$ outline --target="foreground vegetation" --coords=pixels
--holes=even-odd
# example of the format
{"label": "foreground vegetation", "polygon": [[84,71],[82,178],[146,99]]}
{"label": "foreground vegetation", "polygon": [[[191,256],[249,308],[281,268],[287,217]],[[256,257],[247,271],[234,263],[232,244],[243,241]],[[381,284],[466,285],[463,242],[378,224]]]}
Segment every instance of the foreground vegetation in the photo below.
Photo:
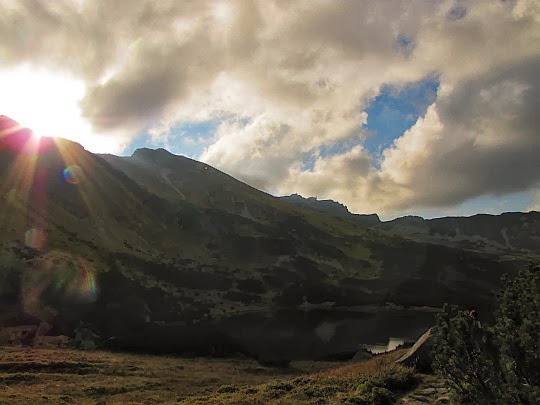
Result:
{"label": "foreground vegetation", "polygon": [[499,296],[494,322],[490,324],[477,319],[476,314],[460,311],[454,306],[445,306],[438,319],[434,340],[434,365],[437,371],[451,383],[456,400],[463,403],[486,404],[540,404],[540,267],[534,268],[522,271],[513,281],[504,277],[502,290]]}
{"label": "foreground vegetation", "polygon": [[273,381],[259,386],[233,385],[220,387],[214,394],[192,397],[180,403],[184,404],[264,404],[355,404],[367,405],[378,404],[393,404],[405,393],[411,390],[418,384],[419,380],[412,369],[394,363],[395,356],[389,355],[371,359],[365,362],[338,367],[311,375]]}
{"label": "foreground vegetation", "polygon": [[250,359],[228,359],[182,358],[102,352],[84,352],[73,350],[55,350],[3,347],[0,353],[0,404],[122,404],[197,404],[310,403],[390,404],[417,384],[418,379],[412,370],[393,363],[400,353],[396,352],[376,357],[360,363],[294,362],[286,369],[263,367]]}

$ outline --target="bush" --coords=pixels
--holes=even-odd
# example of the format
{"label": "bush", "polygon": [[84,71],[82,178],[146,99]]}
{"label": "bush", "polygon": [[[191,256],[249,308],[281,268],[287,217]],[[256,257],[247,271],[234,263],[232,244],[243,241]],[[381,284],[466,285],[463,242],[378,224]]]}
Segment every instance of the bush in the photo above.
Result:
{"label": "bush", "polygon": [[401,393],[409,391],[418,384],[418,379],[412,369],[395,364],[386,368],[382,371],[376,374],[370,376],[358,382],[350,394],[341,397],[344,403],[360,405],[379,405],[394,404]]}
{"label": "bush", "polygon": [[513,281],[503,276],[503,287],[498,299],[494,325],[484,325],[474,317],[454,306],[445,305],[442,312],[438,317],[434,335],[434,348],[433,365],[437,372],[450,381],[456,399],[464,403],[491,404],[506,404],[510,403],[529,404],[540,403],[540,269],[531,269],[522,271]]}

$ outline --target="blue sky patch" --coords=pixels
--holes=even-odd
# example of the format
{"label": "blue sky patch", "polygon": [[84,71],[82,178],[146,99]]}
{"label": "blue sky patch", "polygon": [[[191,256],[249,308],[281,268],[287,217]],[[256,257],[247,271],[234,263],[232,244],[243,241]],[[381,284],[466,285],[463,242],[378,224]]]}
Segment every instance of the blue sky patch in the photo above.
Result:
{"label": "blue sky patch", "polygon": [[429,106],[435,101],[439,85],[439,77],[432,75],[420,81],[401,86],[387,85],[383,86],[380,92],[372,101],[366,111],[368,115],[367,123],[363,126],[370,134],[364,142],[364,146],[375,158],[379,158],[384,150],[390,146],[394,141],[415,124],[418,118],[424,116]]}
{"label": "blue sky patch", "polygon": [[182,155],[196,159],[200,156],[206,147],[210,144],[219,123],[214,120],[208,121],[181,123],[171,128],[167,136],[166,141],[160,140],[156,141],[152,141],[147,131],[143,131],[125,148],[124,155],[131,155],[135,149],[143,147],[156,148],[164,147],[172,153]]}
{"label": "blue sky patch", "polygon": [[302,170],[313,171],[314,169],[314,165],[316,161],[319,157],[324,158],[328,158],[332,156],[339,155],[346,153],[350,151],[356,146],[361,144],[364,142],[360,136],[355,136],[352,133],[351,136],[345,140],[330,144],[323,145],[315,150],[313,154],[304,159],[302,163]]}
{"label": "blue sky patch", "polygon": [[[531,191],[523,191],[500,196],[490,195],[482,195],[471,198],[459,204],[441,210],[441,208],[427,208],[409,209],[409,214],[415,215],[419,215],[427,219],[432,218],[436,218],[444,216],[470,216],[482,213],[497,215],[503,212],[527,212],[526,207],[531,207],[534,203],[534,193]],[[390,220],[403,214],[393,215],[381,216],[385,220]]]}
{"label": "blue sky patch", "polygon": [[414,125],[419,117],[424,117],[428,107],[435,101],[439,85],[438,76],[432,75],[420,81],[407,84],[403,86],[387,85],[383,86],[379,94],[372,101],[366,111],[368,115],[367,123],[363,127],[368,130],[369,136],[365,139],[353,136],[343,141],[321,146],[316,153],[303,159],[301,169],[310,171],[314,170],[314,163],[318,157],[326,158],[334,155],[346,153],[359,144],[363,144],[364,148],[372,155],[374,166],[379,167],[379,159],[385,149],[392,145],[394,141]]}

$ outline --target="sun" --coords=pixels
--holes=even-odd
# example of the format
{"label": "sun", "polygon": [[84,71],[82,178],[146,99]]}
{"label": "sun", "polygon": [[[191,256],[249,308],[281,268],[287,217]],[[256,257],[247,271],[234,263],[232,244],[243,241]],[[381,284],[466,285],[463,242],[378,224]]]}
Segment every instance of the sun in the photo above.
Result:
{"label": "sun", "polygon": [[26,66],[10,70],[0,70],[0,114],[7,116],[17,121],[23,126],[32,130],[37,139],[45,136],[65,138],[79,143],[89,151],[99,153],[116,153],[122,151],[123,141],[121,137],[94,133],[90,124],[81,115],[79,104],[85,93],[85,84],[81,81],[66,75],[35,69]]}

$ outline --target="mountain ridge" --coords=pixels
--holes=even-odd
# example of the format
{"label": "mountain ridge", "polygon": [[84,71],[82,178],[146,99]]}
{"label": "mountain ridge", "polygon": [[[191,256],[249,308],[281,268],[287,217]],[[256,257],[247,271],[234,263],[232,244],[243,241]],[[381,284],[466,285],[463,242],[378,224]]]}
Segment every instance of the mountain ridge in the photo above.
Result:
{"label": "mountain ridge", "polygon": [[[354,350],[361,343],[374,343],[395,335],[412,340],[433,321],[433,310],[446,301],[479,308],[489,308],[503,272],[513,272],[540,255],[540,245],[536,244],[540,222],[537,213],[511,215],[502,222],[470,225],[470,232],[479,227],[479,239],[452,234],[447,225],[408,227],[399,222],[366,222],[299,206],[256,189],[204,163],[163,151],[142,150],[129,157],[93,154],[68,142],[42,140],[47,147],[31,150],[29,133],[22,131],[19,139],[0,137],[0,302],[3,309],[0,324],[16,324],[28,320],[53,324],[52,333],[71,334],[81,321],[91,324],[105,340],[122,349],[223,354],[238,351],[265,357],[290,358],[319,358],[337,352]],[[506,229],[509,246],[500,243],[501,223]]]}
{"label": "mountain ridge", "polygon": [[[391,223],[397,221],[417,218],[423,221],[436,221],[442,219],[471,218],[480,216],[499,217],[508,214],[523,214],[535,213],[539,212],[535,210],[523,211],[506,211],[498,214],[488,213],[480,213],[465,215],[452,215],[428,218],[423,217],[419,215],[411,215],[407,214],[396,218],[385,220],[380,220],[378,213],[361,213],[351,212],[346,205],[337,200],[327,199],[319,199],[313,196],[305,197],[298,193],[293,193],[289,195],[277,196],[269,194],[233,177],[225,172],[219,170],[210,165],[184,155],[178,155],[171,152],[164,148],[156,148],[142,147],[135,149],[131,156],[119,156],[112,154],[97,154],[100,156],[105,157],[126,159],[139,157],[141,154],[149,156],[153,153],[157,153],[163,156],[181,158],[195,163],[202,164],[225,175],[258,191],[300,206],[312,208],[319,204],[338,207],[337,209],[341,211],[337,216],[345,214],[352,216],[370,217],[375,218],[382,223]],[[313,208],[322,212],[332,213],[332,210],[323,208]]]}

